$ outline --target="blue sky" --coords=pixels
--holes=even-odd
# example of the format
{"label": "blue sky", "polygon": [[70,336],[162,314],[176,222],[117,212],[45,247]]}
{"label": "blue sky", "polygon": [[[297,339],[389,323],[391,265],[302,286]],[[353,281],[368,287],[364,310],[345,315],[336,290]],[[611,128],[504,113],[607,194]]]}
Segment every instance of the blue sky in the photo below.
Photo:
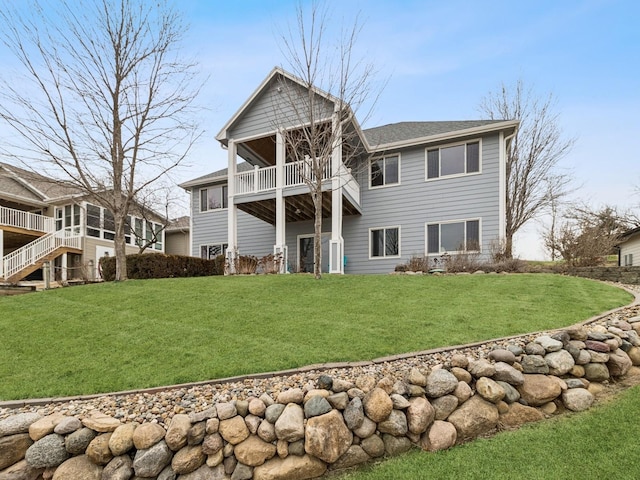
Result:
{"label": "blue sky", "polygon": [[[561,163],[580,188],[574,195],[596,206],[605,203],[626,207],[640,204],[640,195],[633,192],[640,183],[640,155],[633,145],[640,132],[640,3],[636,1],[595,0],[536,1],[328,1],[333,20],[350,22],[359,13],[363,25],[357,53],[379,67],[378,80],[387,82],[365,127],[401,121],[475,119],[481,117],[477,107],[483,97],[504,83],[511,84],[520,78],[542,96],[553,92],[562,129],[568,137],[576,137],[575,147]],[[182,175],[187,180],[226,166],[226,155],[213,137],[276,64],[286,67],[279,45],[280,34],[295,20],[295,1],[252,1],[222,2],[187,0],[180,3],[191,23],[188,47],[210,78],[201,98],[210,110],[205,114],[207,132]],[[517,250],[523,257],[542,258],[537,237],[541,222],[531,224],[521,236]]]}
{"label": "blue sky", "polygon": [[[359,13],[363,26],[356,54],[378,67],[378,81],[386,84],[364,128],[402,121],[481,119],[478,105],[483,97],[504,83],[512,84],[520,78],[542,96],[553,93],[562,128],[567,136],[577,138],[574,148],[561,164],[581,188],[574,195],[597,206],[606,203],[626,207],[640,204],[640,194],[633,191],[640,183],[640,157],[634,143],[640,132],[640,5],[637,0],[536,0],[438,1],[328,0],[332,25],[350,24]],[[202,127],[207,131],[175,180],[184,181],[225,167],[228,159],[214,137],[275,65],[287,67],[279,46],[281,34],[295,19],[295,0],[228,1],[208,0],[175,0],[190,24],[184,47],[185,54],[194,58],[209,78],[198,101],[206,108],[202,115]],[[517,252],[528,259],[543,257],[536,234],[541,228],[539,223],[530,224],[517,243]],[[8,57],[0,56],[4,68],[12,65]]]}

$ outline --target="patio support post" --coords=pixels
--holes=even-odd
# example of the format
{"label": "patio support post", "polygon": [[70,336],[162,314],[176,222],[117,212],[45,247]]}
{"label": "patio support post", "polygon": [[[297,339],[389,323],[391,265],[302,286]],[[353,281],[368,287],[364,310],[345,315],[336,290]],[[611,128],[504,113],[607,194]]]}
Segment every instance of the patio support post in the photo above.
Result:
{"label": "patio support post", "polygon": [[228,219],[228,244],[226,256],[227,258],[227,267],[224,274],[235,274],[235,261],[238,254],[237,237],[237,221],[238,211],[234,201],[236,172],[237,148],[235,141],[229,139],[228,146],[228,167],[227,184],[228,197],[227,201]]}
{"label": "patio support post", "polygon": [[4,277],[4,251],[3,234],[3,230],[0,229],[0,277]]}
{"label": "patio support post", "polygon": [[279,273],[286,273],[288,270],[287,266],[288,258],[288,250],[286,244],[286,228],[285,205],[285,200],[283,195],[284,181],[285,151],[284,140],[283,136],[280,132],[276,132],[276,179],[275,202],[275,208],[276,220],[275,225],[276,235],[274,249],[274,256],[281,258],[279,265]]}
{"label": "patio support post", "polygon": [[68,256],[67,252],[62,254],[61,263],[61,281],[65,282],[66,281],[68,280],[67,267],[68,269]]}
{"label": "patio support post", "polygon": [[329,257],[329,273],[333,273],[344,274],[344,241],[342,236],[343,186],[342,143],[342,124],[340,120],[340,110],[337,103],[333,115],[332,127],[334,131],[334,143],[332,151],[331,166],[331,176],[332,191],[331,214],[332,224]]}

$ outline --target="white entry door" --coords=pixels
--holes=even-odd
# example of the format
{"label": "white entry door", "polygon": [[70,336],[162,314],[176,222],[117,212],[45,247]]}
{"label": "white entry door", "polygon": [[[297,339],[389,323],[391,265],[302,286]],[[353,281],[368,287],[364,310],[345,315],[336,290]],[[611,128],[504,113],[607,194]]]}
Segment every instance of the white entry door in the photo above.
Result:
{"label": "white entry door", "polygon": [[[298,272],[302,272],[313,273],[314,269],[314,235],[300,235],[298,238]],[[322,267],[322,273],[329,273],[329,242],[331,234],[329,233],[323,233],[321,239],[322,259],[321,257]]]}

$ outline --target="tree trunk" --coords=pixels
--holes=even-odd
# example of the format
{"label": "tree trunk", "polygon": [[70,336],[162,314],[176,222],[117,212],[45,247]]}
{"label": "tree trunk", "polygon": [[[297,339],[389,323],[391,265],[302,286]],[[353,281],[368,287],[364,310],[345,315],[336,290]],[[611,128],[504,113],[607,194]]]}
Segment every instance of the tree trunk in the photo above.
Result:
{"label": "tree trunk", "polygon": [[504,250],[504,257],[507,259],[512,259],[513,257],[513,233],[509,231],[507,231],[505,235]]}
{"label": "tree trunk", "polygon": [[124,231],[124,218],[115,218],[115,234],[114,243],[116,263],[115,281],[123,281],[127,279],[126,252],[126,247]]}
{"label": "tree trunk", "polygon": [[312,195],[314,206],[314,275],[315,279],[322,279],[322,273],[321,265],[322,259],[322,197],[321,184],[314,188]]}

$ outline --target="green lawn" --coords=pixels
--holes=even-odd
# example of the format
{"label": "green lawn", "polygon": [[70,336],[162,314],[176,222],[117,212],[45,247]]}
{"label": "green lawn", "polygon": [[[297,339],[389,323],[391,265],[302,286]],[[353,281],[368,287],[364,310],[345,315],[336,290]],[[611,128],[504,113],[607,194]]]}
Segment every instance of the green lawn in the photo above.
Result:
{"label": "green lawn", "polygon": [[304,275],[187,278],[99,284],[0,298],[0,400],[95,393],[155,386],[291,368],[320,362],[360,360],[565,326],[576,323],[598,313],[631,302],[632,296],[619,289],[581,278],[541,275],[394,276],[326,276],[321,282]]}
{"label": "green lawn", "polygon": [[338,476],[340,480],[452,479],[461,480],[541,480],[578,478],[582,480],[621,479],[636,480],[640,474],[640,460],[637,452],[638,446],[637,433],[640,428],[640,418],[634,413],[640,410],[640,385],[621,393],[614,401],[599,405],[586,412],[566,415],[523,427],[516,431],[504,432],[489,439],[481,439],[437,453],[427,453],[416,449],[402,456],[386,460],[381,463],[363,467],[356,472]]}

